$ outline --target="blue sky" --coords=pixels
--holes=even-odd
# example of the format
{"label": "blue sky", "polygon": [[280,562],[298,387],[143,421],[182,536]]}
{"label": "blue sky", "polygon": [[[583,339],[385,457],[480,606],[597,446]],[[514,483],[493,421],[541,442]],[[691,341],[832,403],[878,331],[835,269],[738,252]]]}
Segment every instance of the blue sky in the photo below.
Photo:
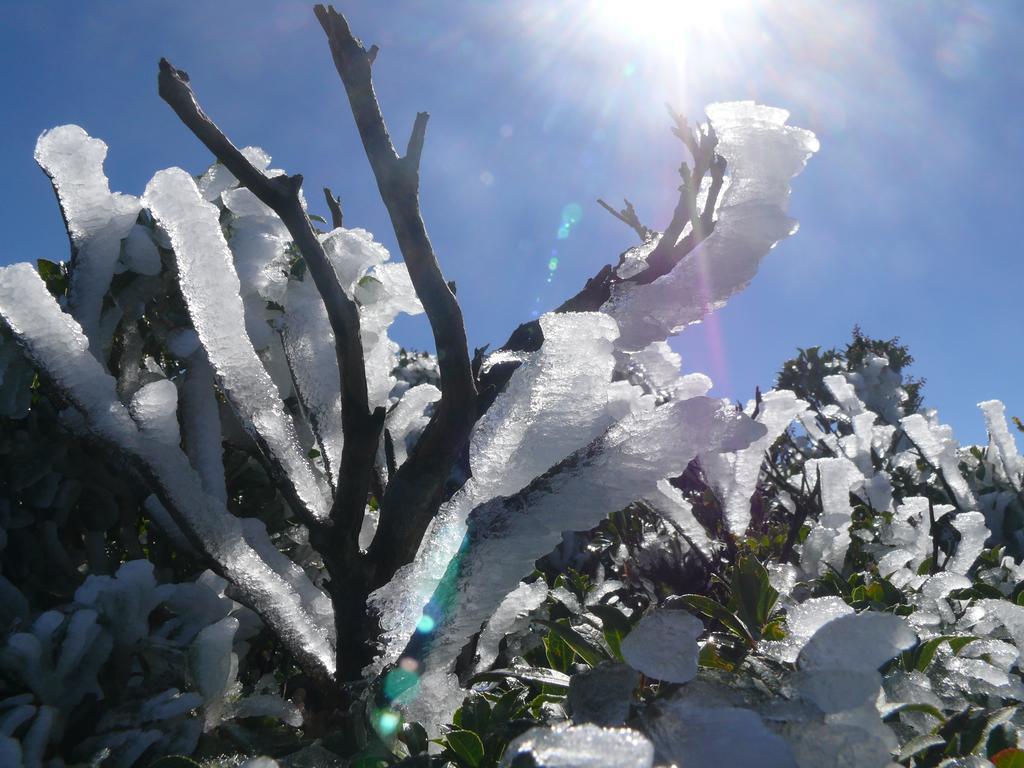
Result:
{"label": "blue sky", "polygon": [[[650,2],[626,18],[617,0],[581,2],[402,1],[342,3],[358,35],[382,48],[374,69],[377,91],[393,133],[403,147],[416,110],[432,112],[422,170],[423,213],[446,275],[457,282],[472,344],[501,343],[519,322],[555,306],[634,241],[632,233],[597,207],[593,200],[631,198],[649,226],[664,227],[674,205],[680,149],[668,130],[665,101],[697,119],[707,102],[750,98],[791,110],[791,122],[816,131],[823,147],[794,186],[791,208],[802,229],[768,255],[751,287],[708,321],[688,329],[674,343],[688,369],[708,372],[721,396],[748,399],[799,346],[843,344],[855,323],[873,336],[901,336],[917,359],[913,372],[927,379],[926,399],[965,443],[986,440],[976,402],[997,397],[1024,418],[1021,303],[1024,293],[1019,227],[1024,218],[1024,49],[1024,4],[934,1],[830,3],[795,0],[730,0],[719,14],[699,16],[712,2],[687,3],[684,18],[664,16],[665,3]],[[390,248],[394,242],[320,28],[305,2],[179,2],[6,3],[0,24],[0,64],[6,74],[0,162],[7,180],[0,188],[0,263],[66,256],[68,247],[50,185],[31,159],[36,136],[45,128],[73,121],[110,145],[106,169],[113,189],[139,194],[154,171],[174,164],[198,173],[211,159],[156,95],[156,62],[163,55],[188,72],[205,107],[237,144],[265,147],[278,167],[304,174],[313,210],[326,215],[318,189],[329,183],[343,198],[347,224],[368,227]],[[429,331],[421,318],[400,320],[396,336],[409,346],[428,347]],[[557,239],[564,211],[575,204],[583,212],[568,238]]]}

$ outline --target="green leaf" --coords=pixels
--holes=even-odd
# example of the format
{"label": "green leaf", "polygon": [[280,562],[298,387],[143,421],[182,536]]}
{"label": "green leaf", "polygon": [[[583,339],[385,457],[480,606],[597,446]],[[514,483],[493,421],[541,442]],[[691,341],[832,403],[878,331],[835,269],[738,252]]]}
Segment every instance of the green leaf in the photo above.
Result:
{"label": "green leaf", "polygon": [[606,641],[615,656],[621,659],[621,640],[631,631],[631,624],[624,614],[616,608],[609,605],[600,604],[590,607],[590,612],[601,620],[603,633]]}
{"label": "green leaf", "polygon": [[732,574],[732,598],[730,602],[735,604],[735,611],[746,626],[753,632],[760,636],[761,628],[767,624],[780,594],[771,586],[768,572],[757,558],[748,554],[741,557]]}
{"label": "green leaf", "polygon": [[591,643],[571,627],[566,624],[542,619],[535,619],[534,622],[547,628],[561,639],[591,667],[597,666],[600,662],[609,658],[607,652]]}
{"label": "green leaf", "polygon": [[319,458],[321,454],[319,450],[315,448],[311,448],[307,454],[307,458],[312,459]]}
{"label": "green leaf", "polygon": [[407,722],[403,724],[399,739],[405,744],[411,755],[421,754],[427,750],[429,741],[427,732],[422,725],[416,722]]}
{"label": "green leaf", "polygon": [[312,220],[320,223],[327,224],[326,219],[318,215],[314,214],[308,214],[308,217]]}
{"label": "green leaf", "polygon": [[891,722],[900,712],[917,712],[931,715],[941,722],[945,722],[946,719],[941,711],[932,705],[923,703],[901,703],[880,708],[880,713],[881,717],[884,722]]}
{"label": "green leaf", "polygon": [[487,729],[491,718],[491,706],[482,695],[475,692],[466,697],[460,710],[460,718],[456,722],[461,728],[483,734]]}
{"label": "green leaf", "polygon": [[477,734],[467,730],[454,730],[446,735],[446,742],[449,749],[457,756],[460,766],[467,766],[471,768],[476,768],[481,765],[485,754],[483,744]]}
{"label": "green leaf", "polygon": [[931,748],[945,743],[945,739],[934,734],[924,734],[911,739],[904,744],[896,760],[902,762],[909,760],[914,756]]}
{"label": "green leaf", "polygon": [[520,717],[526,708],[525,693],[524,689],[517,687],[502,694],[500,698],[494,703],[491,709],[491,722],[496,726],[500,725],[505,722]]}
{"label": "green leaf", "polygon": [[69,285],[69,280],[67,268],[64,264],[54,262],[44,259],[37,259],[37,269],[41,277],[52,295],[59,297],[67,293]]}
{"label": "green leaf", "polygon": [[705,616],[718,621],[731,632],[748,644],[753,645],[755,641],[743,621],[724,606],[709,598],[700,595],[689,594],[678,597],[679,602]]}
{"label": "green leaf", "polygon": [[940,645],[944,642],[948,643],[955,654],[967,645],[978,638],[971,636],[942,635],[931,639],[920,645],[913,653],[916,658],[913,668],[918,671],[925,671],[933,659]]}
{"label": "green leaf", "polygon": [[567,691],[569,686],[569,676],[555,670],[537,667],[523,667],[521,668],[492,670],[475,674],[469,681],[469,685],[481,682],[500,682],[510,678],[532,684],[549,686]]}
{"label": "green leaf", "polygon": [[699,653],[698,662],[701,667],[716,669],[721,669],[728,672],[735,671],[735,665],[723,658],[719,652],[719,649],[711,642],[707,642],[701,649]]}
{"label": "green leaf", "polygon": [[557,634],[549,632],[543,639],[546,659],[549,667],[560,672],[570,672],[575,654],[565,641]]}

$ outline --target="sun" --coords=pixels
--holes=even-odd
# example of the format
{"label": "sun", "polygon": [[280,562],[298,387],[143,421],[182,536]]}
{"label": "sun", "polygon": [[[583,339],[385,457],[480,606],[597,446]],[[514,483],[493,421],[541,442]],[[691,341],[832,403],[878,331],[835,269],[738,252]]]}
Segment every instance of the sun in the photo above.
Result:
{"label": "sun", "polygon": [[649,40],[659,46],[684,43],[695,38],[720,38],[728,33],[729,29],[741,23],[752,9],[753,0],[598,0],[591,4],[595,22],[601,25],[608,33]]}

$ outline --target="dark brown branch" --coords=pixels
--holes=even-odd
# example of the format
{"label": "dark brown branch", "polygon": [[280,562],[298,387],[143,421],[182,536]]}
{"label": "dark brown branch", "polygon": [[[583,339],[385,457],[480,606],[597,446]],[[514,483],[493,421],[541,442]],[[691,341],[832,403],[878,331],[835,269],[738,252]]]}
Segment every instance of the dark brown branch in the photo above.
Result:
{"label": "dark brown branch", "polygon": [[431,244],[419,209],[419,169],[428,118],[427,113],[418,113],[411,133],[405,157],[399,157],[394,147],[373,88],[371,66],[376,54],[375,46],[368,51],[353,34],[346,19],[331,6],[316,5],[315,12],[327,36],[333,60],[344,85],[354,119],[414,287],[431,325],[438,355],[442,397],[431,420],[409,458],[390,479],[382,504],[379,524],[369,552],[374,584],[384,583],[398,567],[413,559],[423,534],[441,502],[447,479],[476,419],[476,392],[461,310],[442,273]]}
{"label": "dark brown branch", "polygon": [[331,225],[334,230],[342,227],[344,219],[341,204],[340,197],[335,197],[329,187],[324,187],[323,190],[325,197],[331,216]]}
{"label": "dark brown branch", "polygon": [[161,58],[158,82],[160,95],[193,133],[240,182],[278,215],[287,228],[302,256],[325,305],[334,336],[341,380],[342,424],[345,436],[336,496],[331,516],[331,527],[328,551],[320,553],[326,557],[354,558],[358,553],[358,532],[362,521],[378,439],[383,421],[383,408],[373,413],[369,411],[364,361],[359,330],[358,306],[344,292],[302,207],[299,195],[302,175],[268,177],[250,163],[201,108],[191,88],[187,74]]}
{"label": "dark brown branch", "polygon": [[614,208],[602,199],[598,198],[597,203],[600,205],[613,216],[624,223],[636,232],[642,243],[646,242],[653,237],[653,232],[641,222],[632,203],[627,199],[624,200],[624,207],[621,211]]}

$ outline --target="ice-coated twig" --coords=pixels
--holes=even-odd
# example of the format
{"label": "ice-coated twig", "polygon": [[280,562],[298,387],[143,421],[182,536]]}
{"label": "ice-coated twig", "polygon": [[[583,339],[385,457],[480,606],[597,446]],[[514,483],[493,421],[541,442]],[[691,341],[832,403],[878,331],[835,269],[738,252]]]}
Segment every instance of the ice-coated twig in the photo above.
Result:
{"label": "ice-coated twig", "polygon": [[299,192],[302,182],[301,175],[268,177],[256,168],[231,142],[201,108],[192,90],[187,74],[161,58],[158,82],[160,95],[172,108],[182,121],[234,176],[282,220],[303,257],[327,310],[334,336],[341,380],[342,416],[345,438],[339,475],[339,487],[331,513],[331,551],[345,561],[358,554],[358,537],[384,413],[383,409],[369,410],[366,383],[366,372],[359,328],[359,316],[356,304],[344,291],[333,270],[302,206]]}
{"label": "ice-coated twig", "polygon": [[382,632],[381,664],[393,662],[414,630],[423,607],[437,587],[465,537],[467,516],[475,507],[495,497],[514,494],[553,465],[602,434],[615,420],[610,412],[609,383],[614,368],[613,345],[617,332],[614,322],[600,313],[546,314],[540,321],[548,342],[520,366],[492,408],[481,417],[470,440],[469,459],[472,477],[439,511],[423,539],[414,561],[398,571],[390,582],[370,598],[379,613]]}
{"label": "ice-coated twig", "polygon": [[727,529],[734,537],[743,537],[751,521],[751,500],[756,490],[766,452],[798,414],[806,410],[808,404],[787,390],[774,390],[765,394],[757,405],[754,400],[748,403],[744,412],[766,427],[767,431],[764,437],[739,451],[731,453],[709,453],[700,455],[700,464],[706,481],[721,503]]}
{"label": "ice-coated twig", "polygon": [[367,50],[353,34],[345,17],[330,6],[316,5],[315,11],[327,37],[334,63],[343,82],[360,137],[393,226],[410,277],[431,324],[439,360],[442,397],[435,414],[408,460],[400,467],[386,488],[377,532],[369,551],[376,586],[386,582],[398,567],[412,561],[423,534],[441,502],[445,483],[476,419],[476,390],[461,309],[442,273],[422,219],[419,206],[419,169],[429,114],[422,112],[416,116],[405,157],[400,157],[394,147],[373,89],[371,67],[378,49]]}
{"label": "ice-coated twig", "polygon": [[110,192],[103,166],[108,147],[103,141],[91,137],[78,125],[62,125],[45,132],[37,140],[34,158],[50,179],[58,199],[71,244],[71,282],[68,295],[70,309],[94,345],[94,354],[99,354],[99,326],[104,297],[110,284],[121,249],[121,242],[130,232],[140,211],[139,200],[134,196]]}
{"label": "ice-coated twig", "polygon": [[[817,150],[817,141],[809,131],[784,125],[788,113],[748,102],[738,102],[708,107],[709,128],[696,137],[682,118],[672,113],[675,134],[682,139],[695,166],[683,166],[679,203],[664,235],[624,254],[618,267],[606,265],[576,294],[555,311],[605,311],[619,319],[623,349],[632,350],[665,338],[717,308],[752,278],[761,259],[776,242],[794,231],[793,222],[785,216],[789,179],[801,170],[809,155]],[[520,324],[501,349],[507,351],[534,351],[544,342],[536,320]],[[501,391],[515,366],[501,366],[481,374],[478,380],[479,391]],[[637,265],[626,274],[621,270],[632,254]],[[731,183],[725,187],[727,167]],[[693,214],[699,209],[696,228]]]}
{"label": "ice-coated twig", "polygon": [[169,234],[177,262],[181,290],[196,330],[225,395],[247,430],[261,447],[274,466],[278,481],[299,513],[314,520],[322,520],[327,516],[328,504],[301,449],[294,424],[284,408],[277,388],[258,356],[245,330],[245,320],[239,280],[218,219],[218,208],[203,199],[191,175],[180,169],[168,169],[157,173],[147,186],[144,201],[155,219]]}

